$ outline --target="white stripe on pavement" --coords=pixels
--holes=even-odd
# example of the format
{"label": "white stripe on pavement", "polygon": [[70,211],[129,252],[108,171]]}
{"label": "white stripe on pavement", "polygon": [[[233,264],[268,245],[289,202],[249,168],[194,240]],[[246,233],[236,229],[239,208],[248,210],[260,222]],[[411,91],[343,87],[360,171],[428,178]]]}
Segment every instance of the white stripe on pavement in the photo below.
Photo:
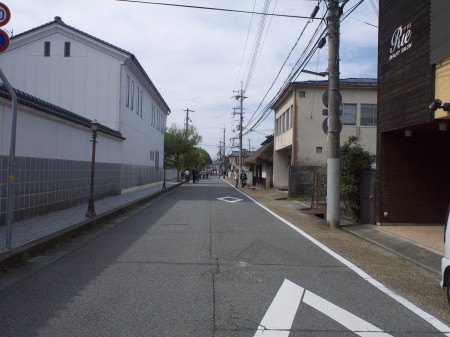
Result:
{"label": "white stripe on pavement", "polygon": [[296,226],[272,211],[243,192],[238,190],[240,192],[259,206],[287,225],[320,248],[354,271],[358,275],[373,285],[381,291],[404,306],[437,329],[439,331],[450,337],[450,327],[445,324],[433,316],[424,311],[406,299],[395,293],[369,275],[361,269],[320,242]]}
{"label": "white stripe on pavement", "polygon": [[392,335],[385,333],[377,327],[351,313],[328,301],[309,291],[306,291],[303,300],[303,302],[321,312],[358,335],[362,337],[376,336],[379,337],[392,337]]}
{"label": "white stripe on pavement", "polygon": [[254,336],[275,337],[288,337],[290,332],[295,315],[300,304],[304,289],[296,284],[286,279],[285,279],[263,318]]}

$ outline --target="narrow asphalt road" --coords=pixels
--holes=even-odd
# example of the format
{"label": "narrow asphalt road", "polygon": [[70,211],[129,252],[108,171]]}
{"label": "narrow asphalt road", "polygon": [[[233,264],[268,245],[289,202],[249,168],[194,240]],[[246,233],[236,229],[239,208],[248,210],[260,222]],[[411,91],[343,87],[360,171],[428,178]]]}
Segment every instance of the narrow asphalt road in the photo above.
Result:
{"label": "narrow asphalt road", "polygon": [[32,259],[26,264],[0,276],[0,336],[185,336],[226,337],[259,336],[384,336],[445,336],[446,327],[438,321],[425,319],[400,303],[399,299],[385,293],[383,287],[346,260],[335,254],[288,223],[270,213],[220,179],[214,178],[195,184],[186,184],[120,218]]}

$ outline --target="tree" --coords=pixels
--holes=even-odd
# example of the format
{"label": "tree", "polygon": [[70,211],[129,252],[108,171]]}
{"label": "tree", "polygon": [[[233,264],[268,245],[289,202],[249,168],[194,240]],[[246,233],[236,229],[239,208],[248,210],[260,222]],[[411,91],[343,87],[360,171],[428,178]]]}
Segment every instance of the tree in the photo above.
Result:
{"label": "tree", "polygon": [[345,206],[349,213],[358,220],[360,219],[360,176],[361,172],[371,167],[375,160],[374,156],[369,152],[363,149],[356,136],[350,136],[344,144],[340,148],[341,189],[341,195]]}
{"label": "tree", "polygon": [[201,141],[202,137],[198,133],[194,126],[190,125],[187,131],[187,134],[185,129],[180,127],[176,124],[172,124],[165,132],[165,152],[166,158],[171,159],[174,163],[177,169],[178,176],[179,178],[179,172],[181,168],[189,168],[186,165],[182,166],[187,159],[189,158],[190,154]]}

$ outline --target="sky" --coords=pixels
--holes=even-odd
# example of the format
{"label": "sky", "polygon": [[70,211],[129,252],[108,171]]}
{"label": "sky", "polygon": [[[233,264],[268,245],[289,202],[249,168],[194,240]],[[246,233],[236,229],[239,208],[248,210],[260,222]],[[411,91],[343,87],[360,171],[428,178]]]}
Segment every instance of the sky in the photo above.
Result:
{"label": "sky", "polygon": [[[289,77],[291,71],[304,52],[321,20],[273,16],[151,4],[140,2],[130,2],[110,0],[2,0],[11,11],[11,20],[3,29],[15,35],[49,22],[57,15],[67,24],[134,54],[172,111],[167,120],[167,126],[174,124],[184,128],[186,109],[189,109],[189,124],[195,126],[202,139],[200,146],[208,152],[214,161],[217,156],[225,128],[226,154],[239,149],[238,135],[239,115],[233,115],[233,111],[239,112],[239,102],[236,97],[241,89],[245,89],[244,110],[243,149],[256,150],[268,135],[273,134],[274,114],[266,108]],[[377,55],[378,17],[374,7],[378,6],[378,0],[365,0],[341,22],[340,61],[340,78],[377,78]],[[315,0],[160,0],[161,3],[235,10],[251,12],[260,12],[309,17],[317,4],[320,8],[316,18],[322,18],[326,12],[325,1]],[[314,53],[304,68],[317,72],[325,72],[327,67],[328,49],[327,45]],[[327,78],[301,73],[295,81],[322,80]],[[266,110],[267,117],[256,128],[253,121]],[[360,2],[359,0],[351,0],[344,6],[344,13]]]}

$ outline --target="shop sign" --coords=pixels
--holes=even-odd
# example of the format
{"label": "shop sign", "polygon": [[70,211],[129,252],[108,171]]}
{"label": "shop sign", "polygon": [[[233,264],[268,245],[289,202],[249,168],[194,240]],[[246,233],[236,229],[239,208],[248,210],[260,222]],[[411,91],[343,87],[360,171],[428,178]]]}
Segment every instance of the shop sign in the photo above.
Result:
{"label": "shop sign", "polygon": [[412,23],[407,24],[399,26],[394,32],[391,38],[391,43],[389,61],[397,57],[411,48],[412,46],[411,38],[412,34]]}

